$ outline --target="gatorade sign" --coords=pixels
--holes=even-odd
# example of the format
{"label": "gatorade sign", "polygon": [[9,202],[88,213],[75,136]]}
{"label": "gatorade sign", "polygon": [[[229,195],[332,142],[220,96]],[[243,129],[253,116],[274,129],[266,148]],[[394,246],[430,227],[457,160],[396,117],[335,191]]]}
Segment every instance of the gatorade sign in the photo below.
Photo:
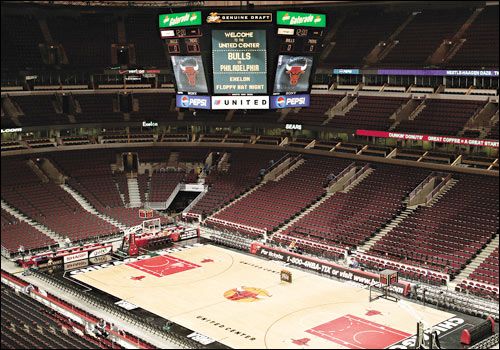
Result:
{"label": "gatorade sign", "polygon": [[163,14],[159,15],[159,28],[167,28],[185,26],[192,26],[201,25],[202,22],[201,11],[196,11],[194,12],[177,13],[169,14]]}
{"label": "gatorade sign", "polygon": [[316,14],[296,12],[286,11],[277,11],[277,24],[280,25],[294,26],[315,27],[326,28],[326,15],[322,14]]}

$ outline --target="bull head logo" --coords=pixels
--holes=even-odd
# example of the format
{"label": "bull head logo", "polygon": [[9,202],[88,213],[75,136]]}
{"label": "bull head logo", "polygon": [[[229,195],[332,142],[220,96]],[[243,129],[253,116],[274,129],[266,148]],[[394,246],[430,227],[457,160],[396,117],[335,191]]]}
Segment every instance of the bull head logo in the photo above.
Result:
{"label": "bull head logo", "polygon": [[302,66],[291,66],[287,63],[285,68],[286,72],[290,77],[290,84],[293,86],[297,85],[298,81],[300,77],[305,71],[307,67],[307,62]]}
{"label": "bull head logo", "polygon": [[197,61],[195,66],[189,66],[183,65],[181,62],[180,67],[181,71],[185,74],[188,80],[188,84],[191,86],[195,86],[196,82],[196,78],[199,68]]}

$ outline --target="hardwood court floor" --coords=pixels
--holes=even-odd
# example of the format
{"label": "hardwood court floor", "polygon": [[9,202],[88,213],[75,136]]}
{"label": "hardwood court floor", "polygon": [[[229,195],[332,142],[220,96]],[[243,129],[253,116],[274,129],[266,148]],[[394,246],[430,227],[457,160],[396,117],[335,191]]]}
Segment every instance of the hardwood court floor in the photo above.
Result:
{"label": "hardwood court floor", "polygon": [[279,274],[282,267],[275,262],[267,261],[211,245],[203,245],[187,249],[130,263],[74,275],[73,278],[106,292],[234,348],[350,348],[354,349],[386,347],[416,333],[416,320],[421,319],[430,326],[451,318],[453,314],[411,303],[411,308],[382,298],[370,303],[367,289],[332,280],[291,268],[293,279],[293,284],[280,283]]}

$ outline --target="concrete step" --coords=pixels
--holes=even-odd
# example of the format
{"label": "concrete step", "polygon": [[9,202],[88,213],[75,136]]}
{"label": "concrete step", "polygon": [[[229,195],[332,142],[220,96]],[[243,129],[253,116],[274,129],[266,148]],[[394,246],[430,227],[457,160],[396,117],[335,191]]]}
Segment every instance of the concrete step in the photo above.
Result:
{"label": "concrete step", "polygon": [[129,196],[130,204],[129,202],[130,207],[135,208],[141,207],[142,205],[140,193],[137,178],[128,178],[127,181]]}
{"label": "concrete step", "polygon": [[443,188],[438,195],[435,196],[429,203],[428,207],[431,207],[438,201],[450,190],[458,183],[458,180],[454,179],[450,179],[446,185]]}

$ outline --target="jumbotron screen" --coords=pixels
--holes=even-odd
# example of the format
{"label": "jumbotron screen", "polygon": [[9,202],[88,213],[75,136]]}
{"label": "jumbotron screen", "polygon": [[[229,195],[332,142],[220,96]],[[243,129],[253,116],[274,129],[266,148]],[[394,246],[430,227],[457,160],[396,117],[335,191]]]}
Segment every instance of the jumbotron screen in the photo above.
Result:
{"label": "jumbotron screen", "polygon": [[177,87],[178,92],[204,93],[208,93],[208,89],[203,62],[201,56],[171,56],[172,64]]}
{"label": "jumbotron screen", "polygon": [[309,84],[313,63],[313,56],[301,56],[279,55],[277,65],[276,75],[275,78],[273,92],[275,94],[306,92],[309,90]]}
{"label": "jumbotron screen", "polygon": [[213,75],[214,94],[267,94],[267,62],[266,31],[258,29],[256,30],[230,30],[212,30],[212,39]]}

